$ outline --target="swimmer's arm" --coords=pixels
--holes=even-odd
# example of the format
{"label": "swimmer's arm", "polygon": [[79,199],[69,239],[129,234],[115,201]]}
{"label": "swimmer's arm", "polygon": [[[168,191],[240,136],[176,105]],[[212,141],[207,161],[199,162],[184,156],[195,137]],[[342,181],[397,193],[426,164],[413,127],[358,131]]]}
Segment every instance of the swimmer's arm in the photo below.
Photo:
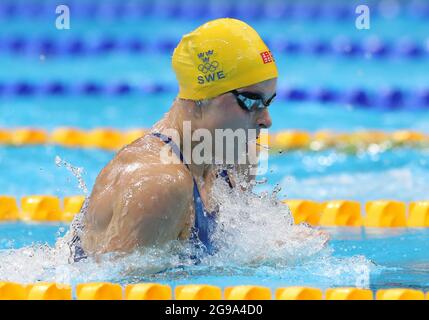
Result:
{"label": "swimmer's arm", "polygon": [[122,194],[120,199],[114,209],[114,215],[107,232],[108,236],[108,247],[105,251],[131,251],[136,247],[143,247],[147,246],[160,245],[171,240],[177,239],[186,222],[187,207],[189,204],[189,198],[193,193],[185,187],[174,183],[166,184],[158,177],[154,177],[154,180],[143,187],[134,187],[129,191]]}

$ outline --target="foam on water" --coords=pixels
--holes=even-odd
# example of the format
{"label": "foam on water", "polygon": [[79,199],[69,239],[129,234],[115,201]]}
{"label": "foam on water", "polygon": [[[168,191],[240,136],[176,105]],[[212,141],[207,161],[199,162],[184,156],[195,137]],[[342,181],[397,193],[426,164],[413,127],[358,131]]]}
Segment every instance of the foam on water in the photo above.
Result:
{"label": "foam on water", "polygon": [[[91,281],[110,281],[124,283],[133,283],[143,281],[159,281],[164,282],[203,279],[207,282],[214,278],[224,278],[223,285],[227,285],[242,277],[252,284],[253,279],[271,279],[277,283],[288,281],[303,283],[309,280],[330,285],[355,285],[365,287],[369,286],[369,275],[374,266],[371,262],[362,256],[346,258],[338,258],[334,256],[331,248],[326,244],[327,234],[306,225],[295,225],[288,207],[280,203],[276,198],[281,189],[276,188],[271,192],[257,194],[236,188],[232,190],[222,181],[216,181],[213,190],[213,196],[220,209],[218,219],[219,226],[213,237],[219,249],[214,256],[201,255],[200,250],[186,241],[173,241],[160,248],[147,248],[135,251],[130,254],[105,254],[95,259],[89,258],[76,263],[70,263],[70,249],[68,245],[72,235],[70,231],[63,237],[58,238],[55,247],[38,244],[18,249],[0,250],[0,280],[27,283],[38,281],[52,281],[72,284]],[[201,262],[197,265],[190,255],[198,256]],[[72,226],[79,224],[82,215],[78,215]]]}
{"label": "foam on water", "polygon": [[292,216],[288,207],[277,200],[277,195],[281,189],[277,187],[270,193],[266,192],[259,194],[243,191],[239,188],[231,189],[218,180],[213,190],[213,197],[217,202],[220,209],[218,221],[219,227],[214,236],[220,250],[215,256],[207,258],[211,264],[226,263],[239,263],[247,265],[258,265],[266,263],[272,263],[278,265],[290,265],[300,260],[308,258],[321,251],[328,238],[326,234],[321,233],[316,230],[304,225],[294,225]]}

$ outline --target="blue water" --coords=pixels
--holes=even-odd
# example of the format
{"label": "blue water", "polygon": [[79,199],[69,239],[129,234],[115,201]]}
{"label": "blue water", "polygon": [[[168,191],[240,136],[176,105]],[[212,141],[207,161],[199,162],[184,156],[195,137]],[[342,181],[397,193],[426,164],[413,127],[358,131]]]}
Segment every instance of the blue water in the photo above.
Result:
{"label": "blue water", "polygon": [[[224,265],[223,269],[190,267],[173,269],[159,274],[138,274],[131,277],[109,270],[77,266],[77,273],[88,274],[87,278],[79,277],[69,269],[53,268],[61,275],[73,273],[71,281],[110,280],[124,283],[148,280],[174,284],[203,282],[221,285],[248,284],[263,284],[274,288],[284,285],[309,285],[323,288],[331,286],[355,285],[361,271],[369,270],[369,280],[362,285],[373,288],[398,287],[429,289],[429,252],[426,248],[429,240],[429,231],[413,229],[372,230],[350,229],[328,229],[333,238],[328,251],[313,259],[290,266],[263,265],[259,267]],[[137,85],[143,83],[165,83],[175,87],[175,77],[171,67],[171,54],[167,52],[145,52],[137,54],[115,51],[109,54],[93,54],[74,57],[69,55],[43,56],[38,52],[15,54],[3,49],[1,39],[19,37],[32,40],[46,37],[64,42],[78,38],[91,42],[110,37],[136,37],[151,41],[163,39],[176,41],[204,21],[154,17],[113,20],[72,19],[72,30],[62,31],[54,29],[54,14],[52,19],[40,18],[33,20],[23,17],[0,21],[0,84],[27,81],[35,84],[59,80],[71,85],[88,81],[107,83],[124,82]],[[269,170],[264,176],[268,181],[257,190],[272,190],[278,183],[282,188],[278,198],[305,198],[317,200],[350,199],[362,201],[385,198],[407,201],[427,199],[429,187],[429,150],[402,148],[383,152],[373,150],[357,154],[347,154],[332,150],[317,152],[296,151],[269,157]],[[65,97],[49,97],[41,95],[26,97],[0,95],[0,128],[28,126],[51,130],[60,126],[72,126],[84,129],[111,127],[123,130],[150,127],[168,110],[175,96],[175,92],[149,95],[135,94],[120,97],[104,96],[86,97],[75,94]],[[279,54],[273,51],[280,71],[279,86],[297,86],[305,88],[331,87],[343,91],[359,87],[377,92],[386,88],[396,88],[413,91],[429,87],[429,56],[414,59],[395,57],[381,58],[299,54]],[[30,194],[52,194],[61,197],[82,193],[75,178],[64,168],[55,166],[55,156],[84,169],[83,177],[90,191],[98,173],[115,154],[106,150],[72,149],[54,146],[14,147],[0,145],[0,193],[19,197]],[[389,130],[412,129],[429,133],[429,110],[382,111],[378,109],[362,109],[343,104],[326,104],[277,101],[269,108],[274,122],[270,132],[288,129],[351,131],[365,129]],[[370,31],[357,31],[352,20],[298,20],[261,19],[248,22],[268,41],[285,38],[294,41],[324,40],[330,43],[345,36],[359,42],[364,42],[375,36],[390,44],[409,38],[422,46],[428,46],[429,21],[402,12],[393,18],[378,16],[373,17]],[[29,261],[21,251],[16,256],[17,274],[0,262],[0,278],[34,281],[40,279],[65,280],[51,275],[54,263],[44,267],[43,261],[53,259],[44,248],[41,254],[33,245],[47,243],[52,247],[56,239],[67,231],[67,226],[1,223],[0,228],[0,254],[4,255],[14,249],[30,247],[28,254],[36,257]]]}
{"label": "blue water", "polygon": [[[248,284],[263,285],[274,289],[282,286],[303,285],[319,287],[323,289],[338,286],[353,286],[360,285],[376,290],[383,288],[398,287],[406,287],[429,291],[429,256],[427,250],[427,243],[429,239],[429,229],[422,229],[332,228],[328,230],[332,237],[330,244],[333,254],[327,259],[322,257],[293,265],[287,268],[275,268],[267,266],[256,268],[240,268],[233,265],[223,267],[225,269],[201,267],[176,268],[164,273],[157,273],[148,275],[142,274],[130,276],[112,273],[103,276],[102,280],[123,283],[135,283],[143,281],[155,281],[172,285],[203,283],[224,286]],[[0,227],[1,238],[0,243],[0,254],[12,250],[37,244],[46,244],[53,246],[57,237],[64,235],[67,225],[53,224],[42,224],[2,223]],[[85,277],[81,275],[71,279],[70,283],[77,283],[81,278],[86,281],[100,280],[100,276],[96,274]],[[369,282],[356,283],[360,274],[365,272],[365,266],[369,271]],[[47,277],[46,273],[38,274],[40,280]],[[361,259],[362,255],[371,262],[363,263]],[[27,270],[30,275],[34,271],[30,266]],[[354,255],[354,259],[349,258]]]}
{"label": "blue water", "polygon": [[[295,151],[269,157],[268,170],[259,180],[267,179],[266,183],[259,186],[257,190],[272,190],[277,183],[283,188],[279,195],[279,199],[294,198],[301,198],[317,200],[351,199],[363,202],[382,198],[409,201],[427,199],[427,191],[429,187],[429,152],[404,148],[381,152],[365,152],[357,154],[350,154],[329,150],[320,152]],[[114,152],[92,149],[74,149],[55,146],[43,147],[36,146],[32,147],[0,147],[0,189],[2,194],[9,194],[19,197],[30,194],[52,194],[62,197],[81,193],[77,179],[63,167],[58,167],[55,163],[55,156],[84,169],[83,178],[90,191],[99,172],[110,160],[114,156]]]}

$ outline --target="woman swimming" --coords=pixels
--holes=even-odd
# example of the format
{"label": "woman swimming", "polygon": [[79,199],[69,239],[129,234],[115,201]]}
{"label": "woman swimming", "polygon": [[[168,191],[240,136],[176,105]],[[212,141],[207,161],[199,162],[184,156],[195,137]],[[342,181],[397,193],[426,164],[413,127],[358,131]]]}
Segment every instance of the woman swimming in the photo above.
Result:
{"label": "woman swimming", "polygon": [[[270,51],[254,29],[240,20],[226,18],[210,21],[183,37],[174,51],[172,63],[179,85],[179,93],[167,114],[155,124],[149,133],[120,150],[101,172],[97,178],[87,205],[85,214],[71,243],[75,261],[93,255],[108,252],[128,252],[137,247],[155,246],[179,239],[192,239],[202,244],[209,254],[217,250],[211,240],[211,234],[216,226],[216,211],[210,198],[210,192],[214,179],[221,175],[232,188],[234,184],[225,171],[226,165],[225,159],[232,154],[233,161],[229,167],[244,174],[248,180],[254,179],[254,163],[247,157],[245,162],[237,161],[242,146],[247,150],[250,140],[248,132],[253,131],[256,138],[262,129],[269,128],[272,123],[268,108],[276,94],[278,71]],[[244,139],[232,139],[229,145],[217,152],[217,129],[234,133],[241,129],[245,132]],[[205,140],[203,160],[195,156],[201,155],[202,146],[191,138],[197,134]]]}

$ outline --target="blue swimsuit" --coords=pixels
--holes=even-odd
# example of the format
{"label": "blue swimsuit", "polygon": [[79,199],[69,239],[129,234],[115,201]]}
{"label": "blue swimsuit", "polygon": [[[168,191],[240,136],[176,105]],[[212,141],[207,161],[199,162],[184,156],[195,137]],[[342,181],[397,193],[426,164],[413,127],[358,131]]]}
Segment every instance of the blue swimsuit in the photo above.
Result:
{"label": "blue swimsuit", "polygon": [[[204,251],[211,255],[215,253],[216,249],[211,238],[211,237],[214,232],[217,225],[216,218],[217,211],[211,212],[207,211],[203,203],[195,178],[193,178],[193,195],[194,201],[195,221],[191,235],[191,240],[196,242],[196,244],[201,243]],[[189,170],[189,165],[183,162],[184,158],[178,146],[173,142],[171,138],[159,133],[153,133],[151,134],[161,139],[164,143],[169,144],[176,155],[186,166]],[[226,170],[222,170],[219,174],[222,176],[232,189],[232,185]]]}
{"label": "blue swimsuit", "polygon": [[[212,212],[208,212],[203,203],[195,178],[193,178],[193,196],[194,200],[195,222],[191,234],[191,241],[194,241],[197,246],[202,245],[202,249],[207,253],[211,255],[216,252],[216,247],[215,247],[211,237],[217,225],[216,220],[216,211]],[[70,244],[74,249],[73,260],[77,262],[87,257],[81,246],[81,241],[79,235],[75,234]],[[189,166],[183,162],[184,158],[178,146],[173,142],[171,138],[157,132],[151,134],[157,137],[165,143],[170,145],[173,151],[186,166],[189,170]],[[232,185],[226,170],[222,170],[219,174],[228,184],[232,189]]]}

